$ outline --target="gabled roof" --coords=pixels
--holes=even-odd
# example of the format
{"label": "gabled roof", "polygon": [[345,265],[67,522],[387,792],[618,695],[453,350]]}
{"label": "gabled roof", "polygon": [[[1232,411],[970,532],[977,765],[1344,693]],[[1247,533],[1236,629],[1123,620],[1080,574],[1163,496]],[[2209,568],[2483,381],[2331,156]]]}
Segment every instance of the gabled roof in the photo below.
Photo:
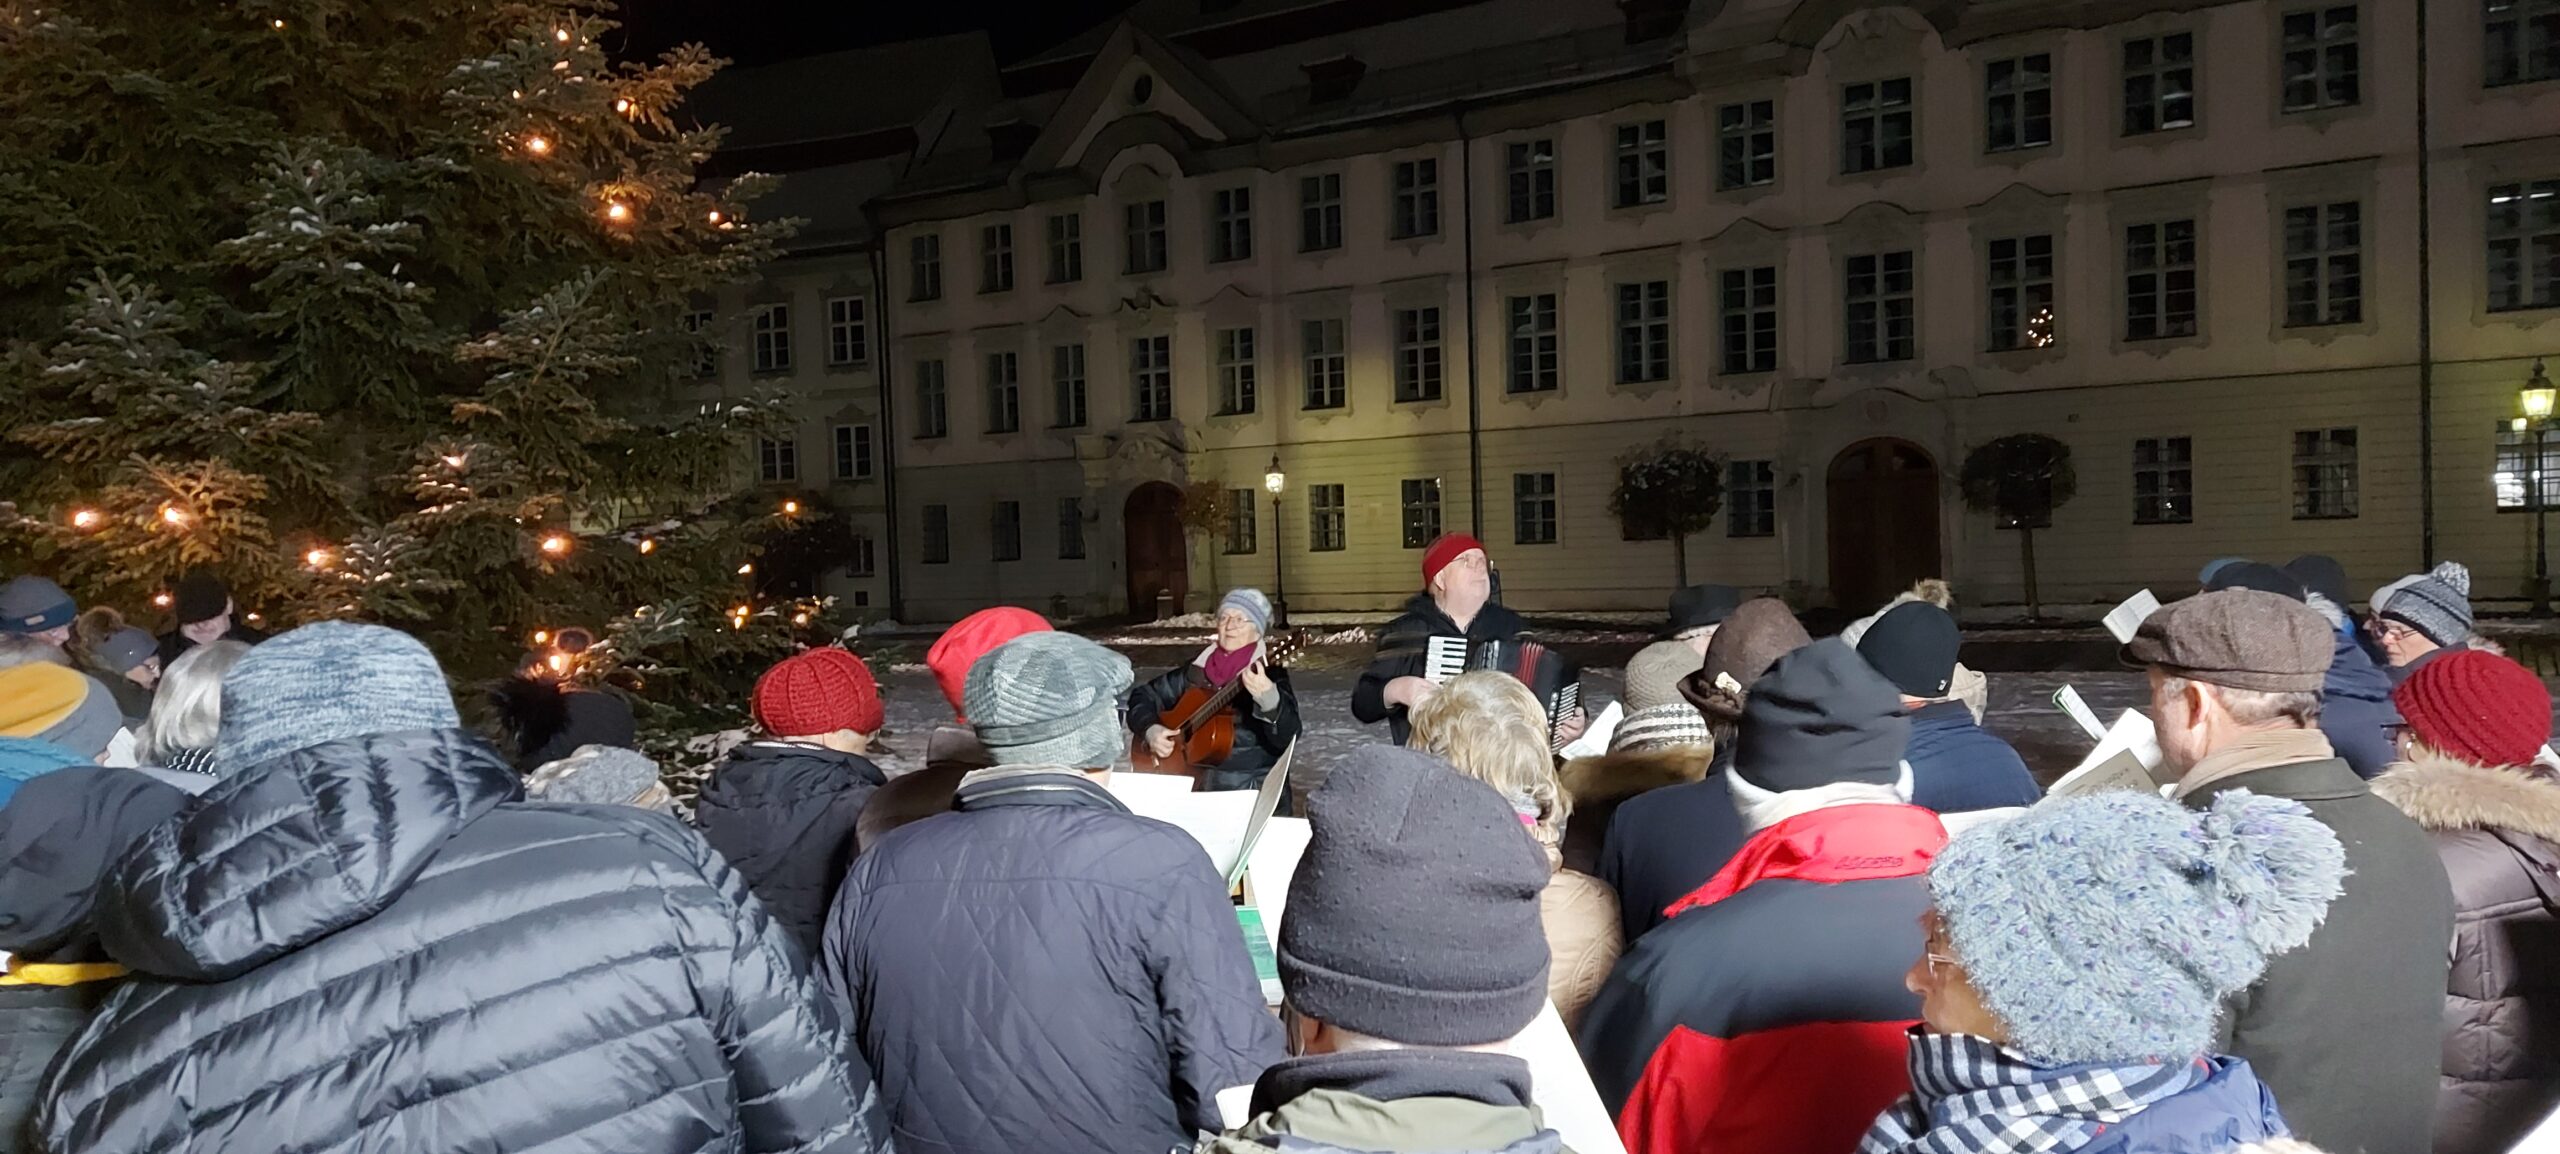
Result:
{"label": "gabled roof", "polygon": [[[1155,112],[1165,115],[1188,133],[1205,141],[1223,141],[1256,135],[1259,125],[1206,62],[1150,33],[1133,20],[1124,19],[1117,24],[1080,79],[1049,120],[1023,158],[1023,168],[1036,173],[1078,163],[1078,145],[1105,124],[1133,114]],[[1163,91],[1142,105],[1134,105],[1121,85],[1133,60],[1141,63]]]}

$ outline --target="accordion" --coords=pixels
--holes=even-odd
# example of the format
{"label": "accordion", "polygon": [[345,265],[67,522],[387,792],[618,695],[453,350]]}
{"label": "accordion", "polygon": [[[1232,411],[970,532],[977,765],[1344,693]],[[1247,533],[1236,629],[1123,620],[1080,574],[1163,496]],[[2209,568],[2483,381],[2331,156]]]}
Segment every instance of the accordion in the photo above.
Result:
{"label": "accordion", "polygon": [[1467,671],[1496,671],[1511,674],[1529,689],[1546,712],[1551,749],[1563,745],[1558,733],[1563,721],[1580,707],[1580,668],[1538,642],[1503,639],[1476,641],[1454,636],[1431,636],[1426,643],[1423,677],[1437,686]]}

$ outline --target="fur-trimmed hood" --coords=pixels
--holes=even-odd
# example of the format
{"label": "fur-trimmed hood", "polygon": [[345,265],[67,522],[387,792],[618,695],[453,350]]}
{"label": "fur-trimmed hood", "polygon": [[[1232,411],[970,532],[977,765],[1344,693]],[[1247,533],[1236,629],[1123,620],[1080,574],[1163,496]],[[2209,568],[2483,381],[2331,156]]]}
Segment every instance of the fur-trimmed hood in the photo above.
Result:
{"label": "fur-trimmed hood", "polygon": [[1580,807],[1619,801],[1659,788],[1701,780],[1707,775],[1715,753],[1711,745],[1673,747],[1645,752],[1626,752],[1574,759],[1564,766],[1559,776],[1562,785]]}
{"label": "fur-trimmed hood", "polygon": [[2529,769],[2483,768],[2442,755],[2430,753],[2396,764],[2372,782],[2372,790],[2431,832],[2490,828],[2517,831],[2560,845],[2560,782]]}

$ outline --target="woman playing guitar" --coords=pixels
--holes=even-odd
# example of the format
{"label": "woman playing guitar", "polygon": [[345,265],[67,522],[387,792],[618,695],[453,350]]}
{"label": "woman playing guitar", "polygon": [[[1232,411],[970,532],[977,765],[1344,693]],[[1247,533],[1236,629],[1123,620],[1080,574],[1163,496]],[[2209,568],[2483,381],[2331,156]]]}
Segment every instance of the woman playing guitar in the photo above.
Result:
{"label": "woman playing guitar", "polygon": [[[1269,622],[1270,602],[1260,591],[1244,587],[1228,593],[1219,606],[1216,638],[1193,662],[1132,687],[1126,721],[1137,739],[1132,754],[1140,769],[1161,772],[1196,772],[1201,790],[1253,790],[1302,729],[1297,704],[1286,671],[1267,658],[1262,641]],[[1221,723],[1232,727],[1232,750],[1213,762],[1199,755],[1213,743],[1200,740]],[[1191,725],[1194,710],[1221,696],[1232,699],[1213,715]]]}

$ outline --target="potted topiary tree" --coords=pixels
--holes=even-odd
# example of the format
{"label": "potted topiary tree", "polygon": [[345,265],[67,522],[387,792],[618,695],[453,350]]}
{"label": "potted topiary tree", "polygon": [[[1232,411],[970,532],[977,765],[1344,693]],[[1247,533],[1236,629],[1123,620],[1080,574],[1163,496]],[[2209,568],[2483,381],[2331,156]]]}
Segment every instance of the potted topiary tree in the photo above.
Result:
{"label": "potted topiary tree", "polygon": [[2076,479],[2068,444],[2045,434],[2023,433],[2000,437],[1971,450],[1961,467],[1960,486],[1967,505],[1975,511],[1993,514],[1998,528],[2019,530],[2026,599],[2031,620],[2042,618],[2033,540],[2034,530],[2050,526],[2052,513],[2075,495]]}

